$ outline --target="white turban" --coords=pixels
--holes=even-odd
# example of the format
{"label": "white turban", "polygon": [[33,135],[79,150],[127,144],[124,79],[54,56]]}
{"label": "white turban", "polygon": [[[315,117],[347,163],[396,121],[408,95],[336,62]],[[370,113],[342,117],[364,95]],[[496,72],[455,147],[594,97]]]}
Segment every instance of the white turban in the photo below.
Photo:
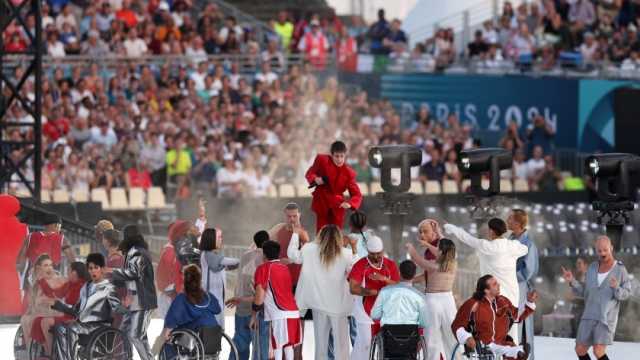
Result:
{"label": "white turban", "polygon": [[384,251],[383,250],[383,242],[381,238],[377,236],[373,236],[367,239],[367,248],[368,252],[372,253],[376,253]]}

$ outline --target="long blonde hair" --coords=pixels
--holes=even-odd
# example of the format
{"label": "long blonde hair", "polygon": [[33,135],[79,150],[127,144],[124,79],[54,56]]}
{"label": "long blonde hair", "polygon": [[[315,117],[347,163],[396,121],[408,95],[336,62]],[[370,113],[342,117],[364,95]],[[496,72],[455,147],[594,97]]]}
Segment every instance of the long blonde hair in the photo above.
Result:
{"label": "long blonde hair", "polygon": [[317,239],[320,249],[320,258],[325,268],[331,265],[341,253],[343,236],[341,230],[336,226],[331,224],[323,227],[317,235]]}
{"label": "long blonde hair", "polygon": [[455,243],[449,239],[443,238],[439,240],[438,247],[441,253],[437,260],[439,267],[439,272],[444,272],[455,271],[457,266],[456,255],[456,250]]}

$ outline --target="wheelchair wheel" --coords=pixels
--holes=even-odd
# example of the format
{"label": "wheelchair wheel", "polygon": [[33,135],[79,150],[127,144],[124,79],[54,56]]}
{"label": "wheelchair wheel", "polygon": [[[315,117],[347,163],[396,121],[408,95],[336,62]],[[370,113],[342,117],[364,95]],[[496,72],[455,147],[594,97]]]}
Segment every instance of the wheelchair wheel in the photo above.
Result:
{"label": "wheelchair wheel", "polygon": [[374,337],[374,338],[371,345],[369,359],[372,360],[384,360],[384,351],[382,338],[383,337],[379,334]]}
{"label": "wheelchair wheel", "polygon": [[239,359],[238,351],[235,345],[230,336],[223,332],[222,334],[221,349],[220,354],[210,355],[207,354],[206,358],[214,360],[223,359],[229,359],[231,354],[234,354],[234,359]]}
{"label": "wheelchair wheel", "polygon": [[23,331],[22,326],[19,326],[15,334],[13,348],[14,346],[14,358],[17,360],[23,360],[28,358],[28,349],[25,343],[24,339],[24,335]]}
{"label": "wheelchair wheel", "polygon": [[426,360],[427,358],[427,348],[426,343],[424,339],[425,338],[421,336],[419,343],[418,341],[418,346],[416,354],[416,360]]}
{"label": "wheelchair wheel", "polygon": [[36,360],[45,356],[46,356],[44,345],[32,339],[29,348],[29,359],[32,360]]}
{"label": "wheelchair wheel", "polygon": [[205,358],[204,346],[198,335],[193,331],[186,329],[174,329],[171,333],[169,338],[165,343],[159,355],[159,360],[204,360]]}
{"label": "wheelchair wheel", "polygon": [[82,358],[88,360],[104,360],[108,359],[121,360],[132,359],[132,353],[131,345],[126,335],[117,329],[109,327],[104,327],[96,330],[91,334],[88,343],[82,350],[78,343],[75,346],[76,356],[73,358],[77,359]]}

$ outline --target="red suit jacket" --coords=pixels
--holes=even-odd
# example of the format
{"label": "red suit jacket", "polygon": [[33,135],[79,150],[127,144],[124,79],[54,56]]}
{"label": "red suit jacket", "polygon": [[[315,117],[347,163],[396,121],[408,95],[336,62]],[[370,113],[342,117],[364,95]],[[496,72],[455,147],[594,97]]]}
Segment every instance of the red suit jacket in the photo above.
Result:
{"label": "red suit jacket", "polygon": [[312,206],[312,210],[319,215],[324,215],[331,211],[335,213],[337,217],[342,218],[345,210],[339,206],[344,201],[344,197],[343,193],[348,190],[351,197],[349,203],[353,209],[358,209],[362,201],[362,195],[358,186],[355,180],[356,174],[354,170],[349,166],[345,164],[340,167],[335,165],[330,155],[325,155],[321,154],[316,156],[313,164],[307,171],[305,176],[309,184],[313,184],[316,177],[325,177],[329,180],[322,185],[316,187],[313,193]]}
{"label": "red suit jacket", "polygon": [[479,301],[473,298],[469,299],[459,308],[455,318],[451,326],[454,336],[459,328],[463,328],[469,333],[469,326],[472,321],[475,323],[476,339],[481,341],[484,344],[494,343],[500,345],[513,345],[506,340],[509,331],[511,318],[515,322],[520,322],[535,311],[527,305],[522,314],[518,315],[518,309],[505,297],[500,294],[492,304],[485,298]]}

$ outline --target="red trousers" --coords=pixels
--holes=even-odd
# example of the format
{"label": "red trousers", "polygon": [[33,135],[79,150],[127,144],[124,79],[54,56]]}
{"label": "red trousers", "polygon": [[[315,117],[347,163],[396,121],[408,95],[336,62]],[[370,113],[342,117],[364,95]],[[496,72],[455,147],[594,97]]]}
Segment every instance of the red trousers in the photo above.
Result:
{"label": "red trousers", "polygon": [[345,211],[338,212],[330,210],[322,214],[316,213],[316,235],[320,230],[320,229],[326,225],[332,224],[337,226],[341,229],[343,228],[344,220],[344,215]]}

